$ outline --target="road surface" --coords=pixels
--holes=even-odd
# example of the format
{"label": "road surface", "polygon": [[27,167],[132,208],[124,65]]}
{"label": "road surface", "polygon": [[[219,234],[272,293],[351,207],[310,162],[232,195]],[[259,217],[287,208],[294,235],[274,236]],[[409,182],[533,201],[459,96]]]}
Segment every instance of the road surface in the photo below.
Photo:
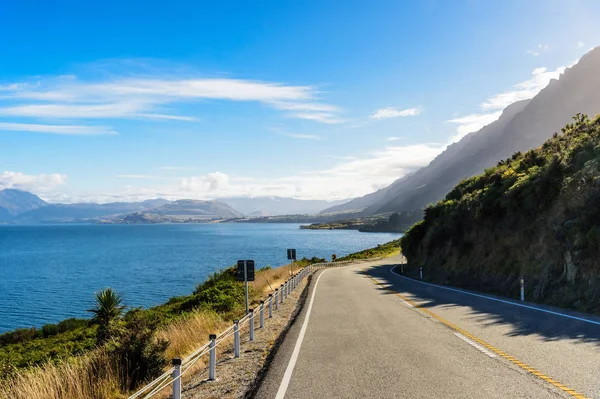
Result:
{"label": "road surface", "polygon": [[558,310],[566,315],[548,313],[557,309],[543,308],[547,312],[482,297],[428,285],[396,275],[393,265],[399,263],[399,257],[378,262],[318,272],[314,277],[303,309],[278,351],[257,394],[257,398],[558,398],[600,398],[600,319]]}

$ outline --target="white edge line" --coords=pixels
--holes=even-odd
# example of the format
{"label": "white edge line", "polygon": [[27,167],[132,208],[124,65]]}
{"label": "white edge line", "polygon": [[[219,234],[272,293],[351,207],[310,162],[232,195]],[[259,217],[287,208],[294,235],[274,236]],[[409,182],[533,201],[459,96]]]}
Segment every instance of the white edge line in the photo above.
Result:
{"label": "white edge line", "polygon": [[491,358],[495,358],[497,356],[475,342],[466,337],[459,333],[454,333],[455,337],[456,336],[465,342],[477,349],[481,352],[485,354],[489,357]]}
{"label": "white edge line", "polygon": [[330,269],[327,269],[319,275],[315,283],[308,308],[296,343],[292,354],[282,380],[276,395],[275,399],[283,399],[287,391],[295,365],[297,361],[300,350],[305,334],[310,316],[318,284],[322,275]]}
{"label": "white edge line", "polygon": [[504,300],[470,292],[435,284],[425,282],[405,277],[395,272],[394,270],[396,266],[395,266],[390,269],[391,273],[397,276],[410,281],[447,290],[457,292],[464,294],[486,299],[511,305],[538,311],[563,317],[572,319],[597,325],[600,325],[600,322],[579,317],[552,311],[527,305]]}

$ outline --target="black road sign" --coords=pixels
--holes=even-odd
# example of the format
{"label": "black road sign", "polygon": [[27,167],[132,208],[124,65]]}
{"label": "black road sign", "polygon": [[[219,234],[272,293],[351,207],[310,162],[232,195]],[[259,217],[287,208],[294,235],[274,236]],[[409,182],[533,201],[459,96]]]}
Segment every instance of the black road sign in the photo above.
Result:
{"label": "black road sign", "polygon": [[296,260],[296,249],[287,249],[287,259],[290,260]]}
{"label": "black road sign", "polygon": [[[254,260],[238,260],[237,265],[237,281],[246,281],[245,276],[246,273],[247,281],[255,281],[255,265]],[[246,269],[246,272],[243,270]]]}

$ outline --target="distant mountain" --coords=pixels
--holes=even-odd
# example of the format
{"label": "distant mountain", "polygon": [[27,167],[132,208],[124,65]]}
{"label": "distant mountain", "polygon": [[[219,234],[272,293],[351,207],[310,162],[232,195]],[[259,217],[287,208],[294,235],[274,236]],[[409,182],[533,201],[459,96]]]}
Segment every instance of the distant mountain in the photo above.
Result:
{"label": "distant mountain", "polygon": [[576,113],[583,113],[591,116],[600,113],[600,82],[597,78],[597,73],[600,69],[600,48],[595,48],[583,57],[576,65],[566,70],[559,80],[554,80],[531,100],[526,100],[515,103],[505,109],[500,119],[475,132],[468,135],[458,142],[450,146],[427,166],[410,175],[397,180],[386,188],[336,207],[326,209],[323,213],[363,209],[361,215],[370,215],[387,212],[413,210],[425,207],[429,203],[438,201],[455,185],[463,179],[481,173],[484,169],[494,166],[501,159],[506,159],[518,150],[522,152],[540,145],[567,124]]}
{"label": "distant mountain", "polygon": [[107,217],[155,208],[170,202],[163,199],[155,199],[141,202],[120,202],[100,204],[90,203],[60,204],[49,204],[20,214],[11,220],[16,223],[56,223],[82,221],[100,217]]}
{"label": "distant mountain", "polygon": [[237,211],[227,204],[216,201],[186,200],[177,200],[149,210],[130,213],[116,217],[105,219],[104,222],[109,223],[129,224],[146,223],[177,223],[198,222],[221,219],[240,218],[245,215]]}
{"label": "distant mountain", "polygon": [[1,191],[0,192],[0,220],[8,220],[19,214],[42,207],[46,206],[47,203],[35,195],[29,192],[13,189],[6,189]]}
{"label": "distant mountain", "polygon": [[289,215],[316,214],[326,208],[342,204],[348,200],[336,201],[314,200],[301,200],[292,198],[276,197],[257,197],[253,198],[243,197],[235,197],[231,198],[221,198],[217,200],[231,206],[242,213],[247,216],[268,216]]}

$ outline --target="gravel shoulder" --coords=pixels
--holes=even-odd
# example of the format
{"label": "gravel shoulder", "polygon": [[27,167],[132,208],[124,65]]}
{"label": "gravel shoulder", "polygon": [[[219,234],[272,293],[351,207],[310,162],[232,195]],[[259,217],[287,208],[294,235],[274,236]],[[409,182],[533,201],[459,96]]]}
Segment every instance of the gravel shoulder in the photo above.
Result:
{"label": "gravel shoulder", "polygon": [[265,321],[263,330],[259,328],[259,312],[255,313],[255,340],[250,343],[248,328],[241,329],[241,356],[236,359],[233,352],[233,340],[229,338],[217,356],[216,381],[208,381],[208,369],[204,368],[198,371],[183,387],[183,396],[187,398],[199,399],[224,398],[238,398],[251,397],[258,386],[278,345],[283,339],[301,309],[312,277],[308,275],[276,310],[273,306],[273,317],[268,319],[268,306],[265,310]]}

